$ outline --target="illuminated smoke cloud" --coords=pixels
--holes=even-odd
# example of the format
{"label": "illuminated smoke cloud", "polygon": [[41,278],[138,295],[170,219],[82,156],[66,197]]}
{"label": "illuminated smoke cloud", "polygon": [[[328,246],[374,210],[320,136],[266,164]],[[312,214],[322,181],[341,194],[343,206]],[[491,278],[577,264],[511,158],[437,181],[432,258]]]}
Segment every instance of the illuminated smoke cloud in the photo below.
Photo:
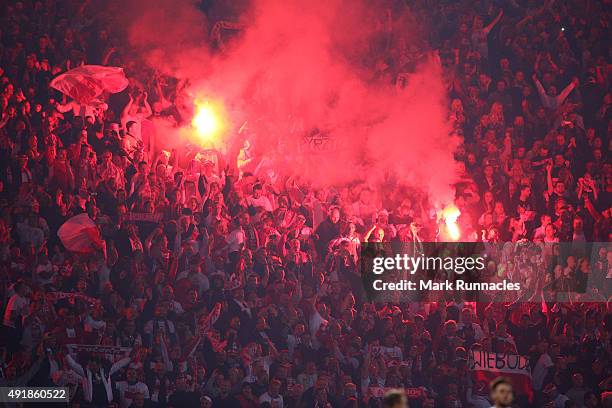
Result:
{"label": "illuminated smoke cloud", "polygon": [[[458,141],[450,137],[447,119],[447,97],[439,63],[433,55],[422,57],[405,81],[405,89],[397,90],[392,78],[377,78],[387,62],[384,58],[372,60],[369,51],[373,44],[384,47],[384,36],[379,28],[394,24],[394,41],[400,41],[404,49],[420,44],[419,33],[414,30],[407,9],[401,14],[395,11],[392,19],[369,1],[344,1],[336,0],[309,2],[293,0],[258,0],[238,15],[225,19],[245,27],[233,39],[223,43],[224,52],[213,52],[198,41],[208,35],[212,26],[193,2],[181,0],[154,0],[141,8],[141,13],[134,13],[129,25],[129,41],[150,67],[189,80],[191,95],[222,101],[236,117],[235,129],[248,116],[251,142],[258,155],[268,157],[282,173],[297,171],[316,185],[328,185],[362,180],[374,187],[392,175],[396,180],[428,190],[438,204],[452,200],[452,185],[456,178],[453,153]],[[230,133],[228,141],[240,144],[240,138]]]}

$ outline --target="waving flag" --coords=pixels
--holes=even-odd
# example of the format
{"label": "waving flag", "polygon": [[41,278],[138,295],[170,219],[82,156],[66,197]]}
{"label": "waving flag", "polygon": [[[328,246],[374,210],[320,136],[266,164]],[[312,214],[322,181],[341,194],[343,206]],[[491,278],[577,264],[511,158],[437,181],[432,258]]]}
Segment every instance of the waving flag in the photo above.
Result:
{"label": "waving flag", "polygon": [[81,213],[67,220],[59,229],[57,234],[65,248],[70,251],[80,253],[90,253],[103,248],[103,242],[99,231],[94,221],[90,219],[86,213]]}
{"label": "waving flag", "polygon": [[84,104],[90,103],[104,92],[115,93],[123,91],[129,84],[122,67],[111,67],[95,65],[84,65],[79,67],[72,69],[56,77],[51,82],[49,86],[72,98],[78,102]]}

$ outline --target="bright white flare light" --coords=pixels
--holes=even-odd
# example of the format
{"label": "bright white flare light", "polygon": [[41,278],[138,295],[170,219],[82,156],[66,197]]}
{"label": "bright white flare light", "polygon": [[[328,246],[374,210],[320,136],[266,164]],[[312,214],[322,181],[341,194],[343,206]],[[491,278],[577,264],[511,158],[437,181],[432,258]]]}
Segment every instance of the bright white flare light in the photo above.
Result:
{"label": "bright white flare light", "polygon": [[461,211],[453,204],[449,204],[442,210],[441,214],[441,218],[444,222],[446,226],[446,231],[449,238],[453,241],[457,241],[461,238],[461,233],[457,221],[458,217],[461,215]]}
{"label": "bright white flare light", "polygon": [[196,113],[192,120],[192,124],[200,138],[208,140],[216,136],[221,127],[221,123],[217,113],[211,105],[207,103],[196,105]]}

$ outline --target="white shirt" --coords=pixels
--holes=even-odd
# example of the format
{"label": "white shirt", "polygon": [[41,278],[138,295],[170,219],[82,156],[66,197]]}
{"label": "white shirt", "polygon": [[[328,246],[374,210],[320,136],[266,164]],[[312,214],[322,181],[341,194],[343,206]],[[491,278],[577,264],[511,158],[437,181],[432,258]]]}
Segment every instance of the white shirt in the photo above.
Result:
{"label": "white shirt", "polygon": [[[481,326],[477,323],[471,323],[472,328],[474,329],[475,335],[475,339],[478,341],[484,338],[485,336]],[[459,323],[457,326],[459,330],[460,330],[467,326],[467,324],[463,323]]]}
{"label": "white shirt", "polygon": [[381,351],[386,358],[390,359],[399,360],[399,361],[403,360],[403,356],[401,348],[397,346],[393,347],[391,347],[381,346]]}
{"label": "white shirt", "polygon": [[253,196],[249,196],[247,199],[247,204],[254,207],[260,207],[264,209],[264,210],[268,212],[272,212],[273,210],[270,200],[265,196],[264,197],[263,195],[258,198],[254,198]]}
{"label": "white shirt", "polygon": [[4,316],[3,324],[6,326],[15,328],[17,320],[23,317],[26,313],[28,309],[29,300],[16,293],[10,297],[10,298],[7,304]]}
{"label": "white shirt", "polygon": [[548,372],[548,368],[555,366],[550,356],[546,353],[540,356],[534,368],[533,373],[533,378],[532,380],[533,384],[533,388],[538,391],[542,389],[545,378]]}
{"label": "white shirt", "polygon": [[228,243],[228,248],[230,253],[233,252],[239,251],[245,242],[245,235],[244,231],[240,226],[230,232],[227,239]]}
{"label": "white shirt", "polygon": [[121,408],[126,408],[130,406],[135,395],[136,394],[143,394],[145,399],[149,399],[149,391],[147,385],[141,382],[137,382],[133,385],[129,385],[127,381],[121,381],[116,383],[116,387],[120,394],[120,402]]}
{"label": "white shirt", "polygon": [[[268,392],[266,392],[259,397],[259,403],[261,404],[266,402],[270,404],[271,406],[275,406],[279,408],[283,408],[284,407],[283,398],[280,394],[276,397],[271,397]],[[275,405],[273,405],[272,401],[274,401]]]}

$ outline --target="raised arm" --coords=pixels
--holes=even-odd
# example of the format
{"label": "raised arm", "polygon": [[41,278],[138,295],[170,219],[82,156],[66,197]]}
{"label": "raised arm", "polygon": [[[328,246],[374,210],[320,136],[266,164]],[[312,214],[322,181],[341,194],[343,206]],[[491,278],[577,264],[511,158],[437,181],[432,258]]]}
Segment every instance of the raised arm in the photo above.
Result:
{"label": "raised arm", "polygon": [[68,364],[72,369],[74,371],[83,378],[85,376],[85,372],[83,367],[73,359],[71,355],[67,353],[65,358]]}
{"label": "raised arm", "polygon": [[539,95],[540,95],[540,98],[543,99],[547,97],[546,91],[545,91],[543,86],[539,80],[538,79],[536,74],[533,74],[532,78],[534,82]]}
{"label": "raised arm", "polygon": [[553,194],[553,190],[554,188],[552,180],[552,173],[551,175],[553,165],[552,161],[549,161],[546,166],[547,178],[547,193],[549,197]]}
{"label": "raised arm", "polygon": [[578,80],[579,79],[575,78],[570,82],[570,84],[563,89],[556,97],[557,101],[557,106],[560,106],[567,98],[571,92],[575,89],[578,84]]}
{"label": "raised arm", "polygon": [[128,102],[122,111],[121,116],[121,121],[123,124],[126,120],[134,101],[132,94],[130,92],[129,96],[129,100]]}
{"label": "raised arm", "polygon": [[131,361],[131,357],[125,357],[112,365],[109,372],[109,376],[113,375],[115,373],[128,365]]}
{"label": "raised arm", "polygon": [[144,92],[143,104],[145,109],[145,112],[143,113],[143,117],[146,118],[150,117],[153,114],[152,109],[148,101],[148,93],[146,92]]}
{"label": "raised arm", "polygon": [[483,29],[484,33],[488,35],[489,33],[494,27],[501,19],[503,15],[503,9],[500,9],[499,13],[493,21]]}

